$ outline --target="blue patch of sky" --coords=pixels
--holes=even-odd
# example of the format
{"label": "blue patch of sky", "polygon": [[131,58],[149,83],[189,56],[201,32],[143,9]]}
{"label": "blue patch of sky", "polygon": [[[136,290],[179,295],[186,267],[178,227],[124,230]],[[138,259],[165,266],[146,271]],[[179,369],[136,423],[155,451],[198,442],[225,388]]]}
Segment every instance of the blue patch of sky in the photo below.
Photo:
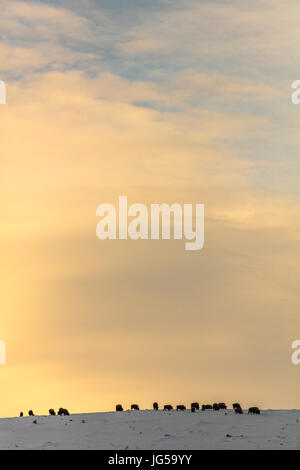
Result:
{"label": "blue patch of sky", "polygon": [[[208,46],[205,53],[200,54],[191,43],[165,54],[163,50],[156,53],[126,54],[119,49],[121,44],[131,39],[130,32],[135,26],[141,24],[150,14],[157,20],[158,14],[176,9],[184,8],[182,2],[176,0],[172,1],[160,0],[153,1],[143,0],[44,0],[40,3],[68,8],[72,11],[89,19],[91,36],[85,38],[84,36],[77,40],[64,36],[58,37],[54,36],[54,40],[71,51],[85,54],[86,58],[81,59],[68,68],[82,70],[92,76],[102,71],[108,71],[130,80],[147,80],[158,83],[173,77],[189,69],[197,72],[225,74],[245,78],[260,76],[271,81],[274,76],[279,80],[286,80],[295,75],[295,65],[292,57],[284,57],[284,66],[280,63],[272,64],[272,62],[260,60],[259,51],[257,57],[250,57],[245,53],[234,50],[227,50],[225,55],[221,55],[218,51],[213,53],[209,48],[209,35],[206,39]],[[11,45],[34,46],[38,38],[33,36],[17,37],[13,31],[7,40]],[[214,4],[232,4],[237,2],[231,0],[223,1],[215,0]],[[194,3],[187,1],[185,8]],[[89,59],[87,54],[93,54],[93,58]],[[209,0],[200,3],[213,3]],[[45,67],[45,72],[52,67]]]}

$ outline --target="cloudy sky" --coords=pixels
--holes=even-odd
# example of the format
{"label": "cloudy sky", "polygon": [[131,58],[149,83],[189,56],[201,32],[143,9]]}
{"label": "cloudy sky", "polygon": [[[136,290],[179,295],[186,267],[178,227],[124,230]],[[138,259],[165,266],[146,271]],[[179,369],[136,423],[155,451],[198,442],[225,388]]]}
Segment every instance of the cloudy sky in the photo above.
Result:
{"label": "cloudy sky", "polygon": [[[300,243],[299,139],[300,107],[291,104],[291,83],[300,77],[299,0],[252,0],[248,6],[237,0],[112,0],[0,1],[0,79],[7,83],[7,106],[0,106],[0,174],[1,254],[0,338],[6,342],[8,365],[0,367],[1,395],[0,416],[8,416],[33,408],[37,412],[45,412],[51,407],[64,406],[75,412],[110,410],[120,401],[126,408],[132,401],[149,408],[153,401],[179,403],[225,401],[265,407],[300,408],[300,366],[291,365],[291,342],[300,337]],[[116,204],[120,194],[128,195],[129,203],[204,203],[206,208],[206,247],[200,252],[186,252],[182,241],[99,241],[96,237],[96,206],[105,202]]]}

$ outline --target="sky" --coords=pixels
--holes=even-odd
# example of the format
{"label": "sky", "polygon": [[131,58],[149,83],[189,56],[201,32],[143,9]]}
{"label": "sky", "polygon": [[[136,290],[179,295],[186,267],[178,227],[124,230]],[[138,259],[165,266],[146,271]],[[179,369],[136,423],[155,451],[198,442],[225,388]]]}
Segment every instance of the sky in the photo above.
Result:
{"label": "sky", "polygon": [[[7,365],[0,367],[1,399],[0,416],[14,416],[30,409],[43,414],[50,408],[67,407],[72,413],[112,410],[117,402],[127,408],[133,402],[147,409],[154,403],[226,402],[266,408],[300,408],[300,366],[291,365],[291,343],[300,337],[299,259],[300,247],[299,135],[300,107],[291,104],[292,82],[300,77],[300,8],[298,0],[254,0],[247,5],[237,0],[124,0],[0,1],[0,78],[7,84],[7,104],[0,107],[0,183],[1,244],[0,338],[7,344]],[[205,248],[198,252],[185,252],[183,241],[101,241],[96,238],[96,208],[103,203],[117,204],[119,195],[127,195],[130,203],[205,203]]]}

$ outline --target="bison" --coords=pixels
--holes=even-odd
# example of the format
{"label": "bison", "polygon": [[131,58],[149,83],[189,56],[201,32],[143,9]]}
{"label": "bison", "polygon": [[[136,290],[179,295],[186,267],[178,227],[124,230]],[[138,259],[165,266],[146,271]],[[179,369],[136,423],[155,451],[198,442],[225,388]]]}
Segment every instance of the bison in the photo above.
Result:
{"label": "bison", "polygon": [[54,416],[56,415],[55,411],[53,410],[55,409],[49,409],[49,415]]}
{"label": "bison", "polygon": [[196,409],[194,409],[196,408],[192,406],[191,408],[191,412],[194,413]]}
{"label": "bison", "polygon": [[243,414],[243,411],[241,407],[236,407],[234,408],[235,414]]}
{"label": "bison", "polygon": [[31,416],[35,416],[32,410],[29,410],[28,415]]}
{"label": "bison", "polygon": [[213,410],[215,411],[219,411],[220,409],[219,405],[216,403],[214,403],[213,406]]}
{"label": "bison", "polygon": [[171,405],[164,405],[164,410],[169,411],[173,410],[173,406]]}
{"label": "bison", "polygon": [[185,411],[186,409],[187,408],[183,405],[177,405],[176,410],[177,408],[177,411],[181,410],[179,411]]}
{"label": "bison", "polygon": [[260,409],[257,407],[250,407],[248,411],[248,414],[255,414],[259,415],[260,413]]}
{"label": "bison", "polygon": [[20,413],[20,417],[23,417],[24,415],[22,411]]}
{"label": "bison", "polygon": [[212,410],[213,409],[212,405],[204,405],[203,403],[202,407],[202,411],[208,410]]}
{"label": "bison", "polygon": [[199,403],[197,402],[193,402],[195,403],[191,403],[191,408],[195,408],[195,410],[199,410],[200,406],[199,408]]}
{"label": "bison", "polygon": [[69,413],[67,409],[61,408],[60,408],[57,414],[60,416],[69,416]]}
{"label": "bison", "polygon": [[123,410],[123,409],[122,405],[118,404],[117,406],[116,404],[116,412],[122,412]]}
{"label": "bison", "polygon": [[232,407],[233,409],[237,408],[241,408],[241,405],[238,403],[233,403]]}
{"label": "bison", "polygon": [[157,411],[159,408],[159,406],[157,402],[154,402],[153,405],[153,409]]}
{"label": "bison", "polygon": [[220,403],[218,404],[220,409],[223,410],[227,410],[227,407],[225,403]]}
{"label": "bison", "polygon": [[132,404],[131,406],[131,410],[134,410],[139,411],[139,406],[136,404]]}

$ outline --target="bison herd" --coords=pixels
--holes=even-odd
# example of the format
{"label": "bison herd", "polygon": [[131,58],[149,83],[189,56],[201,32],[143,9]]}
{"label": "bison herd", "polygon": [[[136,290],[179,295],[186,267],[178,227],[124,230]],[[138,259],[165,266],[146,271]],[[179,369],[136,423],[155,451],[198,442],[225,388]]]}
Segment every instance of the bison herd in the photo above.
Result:
{"label": "bison herd", "polygon": [[[227,405],[223,402],[219,403],[214,403],[213,405],[209,404],[203,404],[201,407],[202,411],[209,410],[219,411],[220,410],[227,410]],[[243,409],[239,403],[232,403],[232,407],[236,415],[237,414],[243,414]],[[190,410],[193,414],[196,411],[200,410],[200,406],[198,402],[193,402],[190,406]],[[250,407],[248,410],[248,414],[255,414],[259,415],[261,410],[257,407]],[[173,410],[173,406],[169,404],[165,404],[163,407],[163,411],[169,411]],[[177,411],[185,411],[187,406],[183,405],[177,405],[176,408]],[[140,409],[137,404],[131,404],[131,410],[139,411]],[[159,406],[157,402],[153,402],[153,410],[157,411],[159,410]],[[124,411],[122,405],[118,404],[115,411],[120,412]]]}
{"label": "bison herd", "polygon": [[[58,416],[69,416],[69,413],[67,409],[63,408],[59,408],[58,412],[57,413]],[[50,410],[49,408],[49,415],[52,416],[56,416],[56,414],[55,410],[51,408]],[[35,416],[33,411],[31,410],[28,411],[28,416],[32,416],[31,417]],[[21,418],[22,416],[23,418],[24,414],[21,410],[20,415]]]}
{"label": "bison herd", "polygon": [[[222,403],[207,404],[203,404],[201,407],[202,411],[209,410],[219,411],[220,410],[227,410],[227,407],[225,403],[221,402]],[[233,403],[232,407],[236,415],[237,414],[243,414],[243,409],[239,403]],[[193,413],[200,410],[200,406],[198,402],[193,402],[190,406],[190,411]],[[261,410],[257,407],[250,407],[248,410],[248,414],[254,414],[259,415]],[[69,416],[68,410],[64,408],[59,408],[57,415],[60,416]],[[173,410],[173,406],[169,404],[165,404],[162,409],[165,411],[169,411]],[[186,411],[186,406],[181,404],[176,406],[176,411]],[[131,404],[131,411],[139,411],[140,409],[138,404]],[[123,406],[120,404],[116,404],[116,412],[123,412]],[[153,402],[153,410],[157,411],[159,410],[159,406],[157,402]],[[51,408],[49,411],[49,416],[56,416],[55,410]],[[28,416],[35,416],[32,410],[28,410]],[[20,412],[20,417],[24,416],[24,412]]]}

